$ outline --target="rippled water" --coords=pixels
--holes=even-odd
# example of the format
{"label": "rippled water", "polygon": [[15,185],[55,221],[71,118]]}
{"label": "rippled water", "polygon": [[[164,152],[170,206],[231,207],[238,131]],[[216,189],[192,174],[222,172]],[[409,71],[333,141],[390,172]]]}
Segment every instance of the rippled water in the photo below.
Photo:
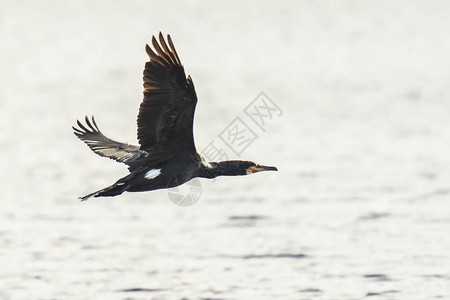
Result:
{"label": "rippled water", "polygon": [[[0,299],[450,299],[450,158],[449,37],[446,30],[450,25],[448,2],[390,1],[291,2],[283,4],[254,2],[218,4],[203,2],[177,5],[139,1],[120,3],[79,1],[72,3],[43,1],[5,3],[0,14],[0,35],[3,40],[0,99],[2,179],[2,208],[0,212]],[[135,144],[135,119],[142,92],[141,74],[146,57],[143,46],[159,29],[171,34],[188,74],[192,75],[199,98],[195,123],[196,146],[201,150],[212,141],[227,150],[218,135],[238,116],[253,126],[243,110],[262,90],[284,111],[282,116],[273,120],[264,130],[252,126],[259,138],[242,153],[241,158],[279,167],[279,173],[267,172],[245,177],[200,180],[201,196],[196,204],[183,208],[172,204],[169,193],[185,193],[186,189],[125,194],[115,198],[103,198],[80,202],[77,197],[108,185],[127,173],[125,167],[94,155],[70,131],[76,119],[92,113],[106,136]],[[239,158],[228,149],[231,158]]]}

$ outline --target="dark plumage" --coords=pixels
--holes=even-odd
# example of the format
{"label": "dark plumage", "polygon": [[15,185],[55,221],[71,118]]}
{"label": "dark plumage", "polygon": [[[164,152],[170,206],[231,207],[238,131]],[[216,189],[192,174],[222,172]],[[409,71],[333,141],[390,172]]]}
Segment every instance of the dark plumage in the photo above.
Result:
{"label": "dark plumage", "polygon": [[75,135],[89,146],[92,151],[101,156],[109,158],[128,165],[130,174],[120,179],[112,185],[80,198],[85,201],[90,197],[115,196],[125,192],[147,191],[178,186],[195,177],[214,178],[218,176],[224,176],[244,175],[267,170],[278,170],[274,167],[262,166],[249,161],[239,161],[207,162],[196,150],[193,137],[193,121],[197,98],[191,76],[186,77],[185,72],[171,39],[170,35],[167,36],[168,45],[160,32],[158,41],[153,35],[152,42],[155,52],[146,44],[146,51],[150,58],[144,68],[144,98],[140,106],[137,122],[137,135],[140,146],[136,146],[118,142],[108,138],[102,134],[95,121],[93,116],[91,121],[85,116],[86,126],[77,120],[78,127],[73,127]]}

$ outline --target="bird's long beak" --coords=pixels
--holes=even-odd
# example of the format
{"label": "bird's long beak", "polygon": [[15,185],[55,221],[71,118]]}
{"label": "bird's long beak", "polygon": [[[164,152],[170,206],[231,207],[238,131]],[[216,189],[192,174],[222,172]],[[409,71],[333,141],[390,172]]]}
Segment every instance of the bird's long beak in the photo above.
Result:
{"label": "bird's long beak", "polygon": [[262,171],[278,171],[278,169],[276,167],[272,166],[260,166],[257,168],[257,172]]}

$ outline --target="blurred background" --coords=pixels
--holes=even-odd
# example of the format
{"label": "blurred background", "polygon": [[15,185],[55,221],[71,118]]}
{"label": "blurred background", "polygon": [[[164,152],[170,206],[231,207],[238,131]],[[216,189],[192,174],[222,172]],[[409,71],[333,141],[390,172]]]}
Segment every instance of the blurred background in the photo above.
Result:
{"label": "blurred background", "polygon": [[[450,117],[450,34],[450,5],[448,1],[222,1],[163,2],[159,1],[43,1],[3,1],[0,16],[0,82],[0,157],[2,166],[0,224],[0,299],[362,299],[433,299],[450,297],[450,203]],[[250,176],[201,181],[201,200],[186,209],[172,204],[166,191],[131,193],[81,202],[76,198],[109,185],[128,173],[125,166],[95,155],[73,135],[71,126],[86,115],[94,115],[101,130],[110,138],[136,144],[136,117],[142,97],[142,72],[147,56],[143,48],[157,32],[170,33],[186,71],[193,79],[199,99],[194,127],[197,149],[203,149],[213,140],[222,146],[218,135],[263,91],[284,113],[273,121],[239,157],[229,154],[231,159],[244,159],[278,167],[279,173],[266,172]]]}

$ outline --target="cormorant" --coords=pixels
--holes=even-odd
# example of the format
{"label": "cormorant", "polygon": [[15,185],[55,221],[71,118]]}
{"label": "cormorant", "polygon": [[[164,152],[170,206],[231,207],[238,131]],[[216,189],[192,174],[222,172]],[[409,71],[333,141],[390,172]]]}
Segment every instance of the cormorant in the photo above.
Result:
{"label": "cormorant", "polygon": [[112,185],[80,198],[86,200],[91,197],[112,196],[119,195],[126,191],[130,192],[147,191],[173,187],[180,185],[195,177],[214,178],[218,176],[226,176],[245,175],[267,170],[277,171],[276,167],[260,165],[250,161],[237,161],[207,162],[203,156],[196,151],[193,136],[193,121],[197,98],[192,79],[186,75],[182,64],[173,44],[171,37],[167,35],[168,45],[160,31],[158,42],[154,35],[151,41],[155,51],[146,44],[145,49],[151,60],[146,62],[143,74],[144,86],[144,95],[137,118],[137,135],[140,146],[131,145],[115,141],[102,134],[93,117],[91,122],[86,115],[85,120],[86,126],[77,120],[78,127],[73,127],[75,135],[89,146],[92,151],[101,156],[110,158],[127,165],[131,173],[120,179]]}

